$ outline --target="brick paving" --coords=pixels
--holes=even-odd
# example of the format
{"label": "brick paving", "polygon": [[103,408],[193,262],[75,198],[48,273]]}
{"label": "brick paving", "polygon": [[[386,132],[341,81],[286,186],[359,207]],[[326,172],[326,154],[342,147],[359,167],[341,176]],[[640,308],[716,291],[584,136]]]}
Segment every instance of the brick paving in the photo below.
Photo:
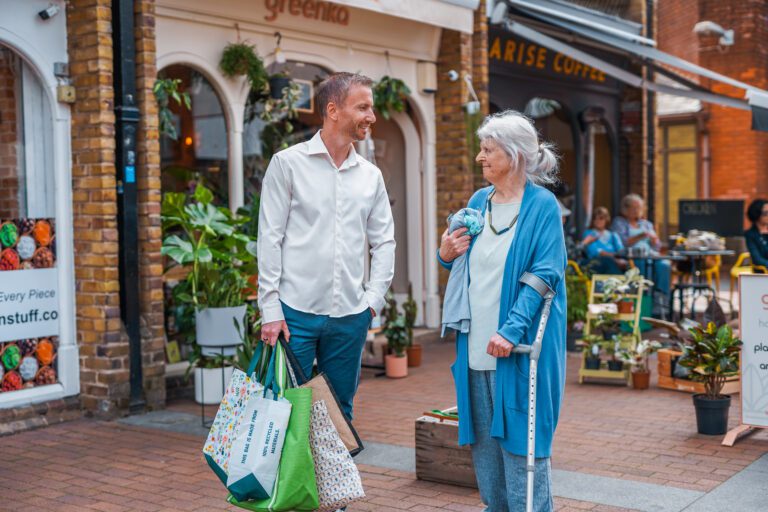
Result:
{"label": "brick paving", "polygon": [[[0,467],[0,477],[4,490],[0,510],[113,511],[155,511],[238,510],[225,504],[223,487],[200,458],[201,437],[95,420],[81,420],[0,438],[4,462]],[[554,468],[702,491],[709,491],[768,451],[768,433],[759,433],[731,448],[720,447],[720,437],[699,436],[696,432],[690,395],[653,388],[644,392],[616,386],[576,383],[577,355],[570,355],[568,380],[563,414],[555,441]],[[396,380],[374,377],[374,370],[365,370],[357,401],[355,422],[364,440],[413,447],[414,419],[425,410],[453,405],[453,390],[448,367],[453,359],[450,342],[427,341],[424,348],[424,366],[412,370],[408,379]],[[448,510],[459,512],[483,510],[476,490],[420,481],[413,474],[361,464],[367,500],[350,507],[350,511],[407,510],[417,512]],[[556,498],[557,511],[589,510],[603,512],[627,510],[593,503]],[[197,413],[200,408],[188,402],[171,403],[169,409]],[[733,402],[731,424],[738,422],[738,403]]]}

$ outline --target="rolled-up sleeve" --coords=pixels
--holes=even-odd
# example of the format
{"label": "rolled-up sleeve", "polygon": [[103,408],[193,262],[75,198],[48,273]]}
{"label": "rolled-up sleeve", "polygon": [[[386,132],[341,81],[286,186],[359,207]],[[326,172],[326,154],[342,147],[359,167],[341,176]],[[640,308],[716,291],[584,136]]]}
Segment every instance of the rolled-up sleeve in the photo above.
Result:
{"label": "rolled-up sleeve", "polygon": [[[565,249],[564,237],[558,205],[553,200],[553,208],[548,207],[536,229],[543,235],[536,237],[537,245],[534,251],[535,257],[531,266],[527,271],[542,279],[550,289],[555,290],[559,282],[563,278],[567,261]],[[505,322],[497,332],[504,338],[515,345],[525,341],[526,334],[537,314],[543,300],[542,296],[538,292],[528,285],[520,284],[521,288]]]}
{"label": "rolled-up sleeve", "polygon": [[257,258],[259,271],[258,278],[258,303],[263,323],[284,320],[279,294],[279,286],[282,273],[282,245],[288,220],[291,198],[291,189],[288,178],[285,173],[278,156],[274,156],[267,169],[263,182],[260,203],[257,246],[258,250]]}
{"label": "rolled-up sleeve", "polygon": [[376,197],[367,221],[366,232],[370,246],[371,259],[369,280],[365,287],[365,295],[367,303],[378,314],[385,304],[385,295],[390,286],[394,276],[395,260],[395,250],[396,244],[394,234],[394,223],[390,205],[383,178],[379,175]]}

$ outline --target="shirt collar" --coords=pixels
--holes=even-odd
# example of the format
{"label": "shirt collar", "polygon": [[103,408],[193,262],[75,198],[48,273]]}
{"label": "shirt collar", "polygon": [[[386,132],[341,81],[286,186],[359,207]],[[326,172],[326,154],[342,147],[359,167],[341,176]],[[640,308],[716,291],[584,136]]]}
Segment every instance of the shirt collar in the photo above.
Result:
{"label": "shirt collar", "polygon": [[[308,142],[308,155],[318,155],[322,154],[327,155],[327,158],[332,161],[332,159],[321,137],[321,130],[318,130],[316,134]],[[356,151],[353,144],[351,144],[350,151],[346,159],[339,168],[339,171],[356,165],[359,163]]]}

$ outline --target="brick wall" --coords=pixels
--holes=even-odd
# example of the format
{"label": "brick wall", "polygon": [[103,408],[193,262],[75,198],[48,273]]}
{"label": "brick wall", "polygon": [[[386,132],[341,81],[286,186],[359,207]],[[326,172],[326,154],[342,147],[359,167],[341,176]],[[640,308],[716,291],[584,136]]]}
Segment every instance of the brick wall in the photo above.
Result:
{"label": "brick wall", "polygon": [[[486,116],[489,112],[489,73],[488,50],[488,26],[486,14],[486,0],[481,0],[477,10],[474,12],[474,29],[472,39],[472,66],[473,86],[478,97],[481,103],[481,113]],[[487,185],[486,181],[482,175],[482,168],[474,160],[476,155],[472,154],[470,156],[474,174],[474,190]]]}
{"label": "brick wall", "polygon": [[0,219],[7,219],[19,216],[19,192],[17,155],[17,121],[16,74],[15,57],[11,50],[0,46]]}
{"label": "brick wall", "polygon": [[137,83],[137,100],[141,115],[138,136],[138,153],[137,172],[138,180],[141,324],[144,387],[146,403],[149,408],[162,407],[165,402],[165,371],[163,297],[163,265],[160,251],[162,238],[160,212],[161,204],[160,150],[157,106],[152,89],[156,76],[155,23],[155,0],[136,1],[135,12]]}

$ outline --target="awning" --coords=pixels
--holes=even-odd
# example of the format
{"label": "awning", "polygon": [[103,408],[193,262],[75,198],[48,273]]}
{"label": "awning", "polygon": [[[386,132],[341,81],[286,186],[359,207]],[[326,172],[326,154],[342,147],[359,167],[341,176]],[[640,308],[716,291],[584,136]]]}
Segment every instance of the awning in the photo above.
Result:
{"label": "awning", "polygon": [[[524,15],[565,29],[576,35],[608,47],[614,51],[640,59],[644,64],[652,67],[675,81],[675,85],[647,80],[528,26],[523,19],[511,18],[505,14],[501,21],[506,29],[519,36],[552,49],[600,70],[631,86],[644,88],[656,92],[684,97],[744,110],[753,110],[753,128],[760,130],[768,129],[768,92],[718,73],[656,49],[654,41],[640,36],[636,29],[637,25],[614,17],[602,16],[598,19],[588,19],[583,12],[567,12],[574,7],[552,0],[537,0],[535,4],[529,0],[506,0],[508,4]],[[745,91],[744,100],[712,92],[687,80],[667,68],[674,68],[727,84]],[[600,14],[590,10],[595,16]]]}
{"label": "awning", "polygon": [[470,34],[473,32],[473,14],[479,4],[479,0],[420,0],[416,1],[410,0],[329,0],[335,3],[397,17]]}

